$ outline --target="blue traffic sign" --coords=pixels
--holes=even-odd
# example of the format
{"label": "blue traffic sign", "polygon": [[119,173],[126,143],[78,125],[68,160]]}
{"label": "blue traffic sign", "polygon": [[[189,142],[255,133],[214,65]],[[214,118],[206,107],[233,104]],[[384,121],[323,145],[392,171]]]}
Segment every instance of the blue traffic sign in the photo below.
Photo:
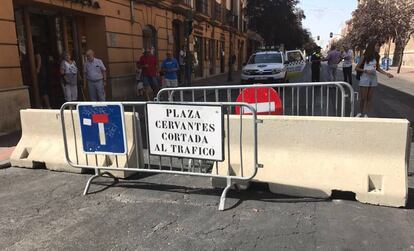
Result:
{"label": "blue traffic sign", "polygon": [[124,116],[122,104],[112,104],[78,104],[77,109],[80,123],[82,143],[83,145],[83,151],[88,154],[126,154],[127,149]]}

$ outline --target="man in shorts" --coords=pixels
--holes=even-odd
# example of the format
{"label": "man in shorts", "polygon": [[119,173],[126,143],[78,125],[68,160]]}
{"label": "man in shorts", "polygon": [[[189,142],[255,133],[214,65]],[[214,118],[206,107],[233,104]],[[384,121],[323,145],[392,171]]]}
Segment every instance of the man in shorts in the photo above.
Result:
{"label": "man in shorts", "polygon": [[159,87],[157,76],[157,57],[153,54],[151,49],[146,49],[140,59],[138,63],[142,70],[142,75],[144,87],[146,92],[149,99],[152,100],[153,98],[154,93],[158,93]]}
{"label": "man in shorts", "polygon": [[162,63],[162,70],[164,73],[164,82],[166,87],[177,87],[178,85],[177,71],[179,70],[179,65],[176,59],[172,57],[172,53],[168,52],[167,53],[167,57]]}

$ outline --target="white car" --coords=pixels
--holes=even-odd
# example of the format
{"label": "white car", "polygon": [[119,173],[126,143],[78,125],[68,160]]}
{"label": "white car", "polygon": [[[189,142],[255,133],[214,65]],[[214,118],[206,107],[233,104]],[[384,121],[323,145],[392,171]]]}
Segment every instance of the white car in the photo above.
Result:
{"label": "white car", "polygon": [[241,77],[242,84],[263,83],[269,83],[286,82],[287,72],[284,56],[283,52],[273,51],[267,51],[265,52],[258,52],[252,55],[245,66],[243,67]]}

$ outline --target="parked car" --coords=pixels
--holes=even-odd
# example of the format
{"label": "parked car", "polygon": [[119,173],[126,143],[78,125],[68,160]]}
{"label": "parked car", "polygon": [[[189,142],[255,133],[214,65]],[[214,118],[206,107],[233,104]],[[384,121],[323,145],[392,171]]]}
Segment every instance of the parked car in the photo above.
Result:
{"label": "parked car", "polygon": [[285,82],[287,76],[286,63],[285,58],[283,53],[278,51],[265,51],[255,53],[250,57],[248,61],[244,66],[242,70],[241,77],[242,84],[263,83],[272,83]]}

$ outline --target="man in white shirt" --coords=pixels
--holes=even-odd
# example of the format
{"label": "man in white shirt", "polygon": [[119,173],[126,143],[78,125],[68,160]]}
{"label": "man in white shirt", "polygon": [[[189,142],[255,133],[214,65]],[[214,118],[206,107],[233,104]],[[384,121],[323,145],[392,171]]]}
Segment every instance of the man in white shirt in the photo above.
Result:
{"label": "man in white shirt", "polygon": [[344,49],[341,56],[343,59],[343,69],[344,81],[350,83],[348,84],[352,85],[352,69],[353,55],[353,51],[346,46],[344,46]]}
{"label": "man in white shirt", "polygon": [[106,68],[101,59],[95,58],[93,50],[89,49],[86,53],[87,60],[84,65],[84,73],[86,82],[88,87],[89,94],[91,101],[105,101],[105,96],[106,74]]}

